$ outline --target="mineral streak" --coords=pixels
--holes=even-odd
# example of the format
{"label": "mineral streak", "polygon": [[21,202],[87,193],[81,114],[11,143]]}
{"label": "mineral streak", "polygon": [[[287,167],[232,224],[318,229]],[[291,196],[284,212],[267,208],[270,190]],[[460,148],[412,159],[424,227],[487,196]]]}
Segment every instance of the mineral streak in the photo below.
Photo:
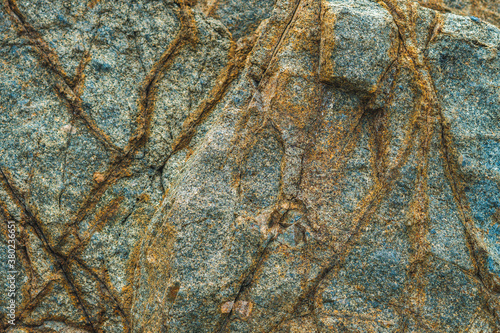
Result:
{"label": "mineral streak", "polygon": [[364,0],[89,0],[3,0],[0,8],[0,254],[3,272],[7,272],[9,221],[16,222],[16,326],[9,325],[7,291],[0,294],[0,330],[11,333],[32,332],[455,332],[500,332],[500,39],[498,2],[483,0],[438,1]]}

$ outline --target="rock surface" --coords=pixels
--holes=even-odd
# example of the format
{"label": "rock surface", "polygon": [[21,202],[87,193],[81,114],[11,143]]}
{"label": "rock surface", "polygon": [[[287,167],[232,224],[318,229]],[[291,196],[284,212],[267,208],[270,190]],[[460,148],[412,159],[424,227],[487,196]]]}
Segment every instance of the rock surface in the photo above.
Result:
{"label": "rock surface", "polygon": [[1,292],[0,330],[8,332],[500,332],[500,38],[498,3],[485,1],[315,0],[141,0],[135,1],[3,0],[0,6],[0,199],[2,284],[7,281],[8,221],[16,221],[16,326],[8,325],[8,293]]}

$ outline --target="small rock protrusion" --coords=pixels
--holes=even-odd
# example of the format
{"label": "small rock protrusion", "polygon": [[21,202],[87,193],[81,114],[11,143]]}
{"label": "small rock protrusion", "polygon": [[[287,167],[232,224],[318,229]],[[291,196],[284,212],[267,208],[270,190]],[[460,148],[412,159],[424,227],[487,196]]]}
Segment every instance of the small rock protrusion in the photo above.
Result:
{"label": "small rock protrusion", "polygon": [[226,314],[231,312],[232,309],[234,305],[234,303],[233,301],[229,301],[224,303],[221,305],[221,312]]}
{"label": "small rock protrusion", "polygon": [[67,124],[63,126],[62,125],[61,130],[64,131],[66,133],[71,134],[75,134],[76,132],[76,128],[70,124]]}
{"label": "small rock protrusion", "polygon": [[104,174],[103,174],[99,172],[96,172],[93,174],[93,178],[96,183],[100,183],[104,182],[105,179]]}

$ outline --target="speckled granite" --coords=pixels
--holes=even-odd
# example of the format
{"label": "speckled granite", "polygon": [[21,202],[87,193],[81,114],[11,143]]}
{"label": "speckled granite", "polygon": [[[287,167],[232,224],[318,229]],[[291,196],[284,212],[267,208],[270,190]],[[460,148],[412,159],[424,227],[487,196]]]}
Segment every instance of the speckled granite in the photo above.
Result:
{"label": "speckled granite", "polygon": [[2,284],[7,281],[8,221],[15,221],[17,267],[16,326],[8,324],[6,293],[0,292],[0,330],[11,333],[32,332],[444,332],[500,332],[500,52],[499,8],[494,2],[369,0],[141,0],[137,1],[3,0],[0,7],[0,258]]}

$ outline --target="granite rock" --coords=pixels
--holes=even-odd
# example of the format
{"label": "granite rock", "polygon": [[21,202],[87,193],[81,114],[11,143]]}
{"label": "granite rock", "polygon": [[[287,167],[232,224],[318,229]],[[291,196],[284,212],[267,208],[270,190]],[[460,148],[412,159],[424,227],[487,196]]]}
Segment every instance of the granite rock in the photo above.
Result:
{"label": "granite rock", "polygon": [[[494,2],[373,0],[177,0],[91,1],[3,0],[0,6],[0,260],[3,281],[7,286],[10,225],[16,224],[16,295],[0,294],[0,331],[10,332],[499,332],[500,328],[500,52],[499,8]],[[16,301],[15,325],[10,324],[8,304]]]}

